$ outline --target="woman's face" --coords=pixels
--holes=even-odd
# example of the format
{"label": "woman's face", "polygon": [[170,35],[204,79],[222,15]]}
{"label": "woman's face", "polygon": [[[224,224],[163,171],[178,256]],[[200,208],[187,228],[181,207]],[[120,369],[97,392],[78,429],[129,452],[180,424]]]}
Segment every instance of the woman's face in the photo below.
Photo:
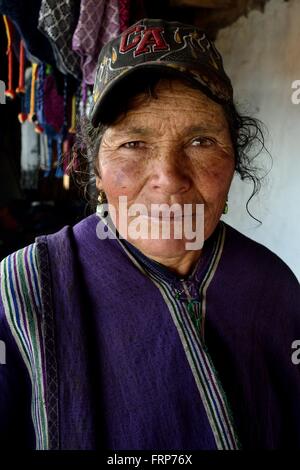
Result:
{"label": "woman's face", "polygon": [[[180,81],[163,79],[159,83],[155,91],[155,98],[140,95],[133,99],[132,105],[126,115],[108,128],[103,135],[98,158],[99,175],[96,180],[98,189],[103,189],[110,204],[114,206],[117,215],[113,219],[118,231],[145,254],[153,258],[181,256],[186,250],[186,238],[176,239],[173,230],[169,239],[152,239],[149,230],[149,236],[136,239],[131,238],[130,233],[124,233],[118,211],[121,196],[127,196],[128,208],[133,204],[143,204],[148,210],[150,224],[158,226],[164,222],[163,217],[150,217],[152,204],[179,204],[183,212],[184,204],[191,204],[192,219],[194,230],[196,226],[196,204],[204,204],[204,239],[208,238],[214,230],[222,214],[234,172],[234,153],[227,122],[222,107],[210,99],[200,91],[190,88]],[[127,218],[127,227],[138,217],[138,213]],[[176,221],[177,215],[170,222],[172,227]]]}

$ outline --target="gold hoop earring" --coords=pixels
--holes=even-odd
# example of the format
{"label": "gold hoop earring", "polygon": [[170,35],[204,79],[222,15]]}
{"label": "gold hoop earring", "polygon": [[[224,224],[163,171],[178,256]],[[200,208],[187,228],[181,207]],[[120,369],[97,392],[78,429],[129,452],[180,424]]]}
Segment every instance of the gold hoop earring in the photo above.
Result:
{"label": "gold hoop earring", "polygon": [[103,204],[104,203],[106,199],[105,194],[103,191],[100,191],[100,192],[97,199],[99,204]]}
{"label": "gold hoop earring", "polygon": [[99,216],[104,216],[105,210],[105,208],[104,203],[107,202],[105,192],[101,190],[97,198],[98,202],[96,209],[97,214],[101,215]]}

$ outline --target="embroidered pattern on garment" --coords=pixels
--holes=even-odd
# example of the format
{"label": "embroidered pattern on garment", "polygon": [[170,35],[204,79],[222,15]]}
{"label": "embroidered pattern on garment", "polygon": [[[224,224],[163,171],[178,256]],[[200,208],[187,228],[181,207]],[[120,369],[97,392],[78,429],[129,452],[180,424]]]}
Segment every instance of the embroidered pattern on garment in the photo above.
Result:
{"label": "embroidered pattern on garment", "polygon": [[[231,411],[228,405],[225,393],[217,376],[217,373],[203,341],[197,330],[189,312],[187,304],[176,298],[176,294],[168,282],[164,280],[158,275],[144,267],[130,252],[119,239],[117,239],[129,257],[132,261],[144,275],[148,276],[160,291],[164,300],[168,307],[177,330],[185,353],[192,372],[212,430],[218,450],[235,450],[239,449],[240,445],[234,428]],[[221,227],[215,244],[213,253],[207,270],[199,289],[201,300],[197,305],[200,310],[201,319],[204,319],[206,312],[206,293],[209,285],[217,269],[222,254],[224,243],[226,230],[225,225],[221,223]]]}
{"label": "embroidered pattern on garment", "polygon": [[40,290],[35,245],[36,244],[32,244],[27,247],[18,251],[7,257],[1,262],[1,294],[3,301],[5,315],[12,334],[15,340],[21,355],[28,370],[31,381],[32,390],[31,414],[35,433],[37,450],[46,450],[49,448],[48,435],[48,422],[46,404],[46,396],[45,353],[42,335],[41,322],[41,305]]}

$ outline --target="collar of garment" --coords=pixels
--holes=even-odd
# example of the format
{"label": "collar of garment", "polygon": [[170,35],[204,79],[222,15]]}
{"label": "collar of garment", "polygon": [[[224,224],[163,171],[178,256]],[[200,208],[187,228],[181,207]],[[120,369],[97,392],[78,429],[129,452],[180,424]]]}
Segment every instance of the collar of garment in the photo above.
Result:
{"label": "collar of garment", "polygon": [[176,291],[181,293],[180,299],[183,295],[185,301],[186,295],[184,292],[188,291],[192,298],[197,299],[199,295],[199,288],[207,270],[216,248],[221,223],[220,221],[211,236],[205,241],[199,258],[191,273],[185,276],[179,275],[164,265],[148,257],[140,251],[140,250],[127,240],[121,237],[109,215],[104,219],[101,217],[105,224],[111,227],[125,251],[128,250],[131,254],[148,272],[152,273],[157,277],[166,282]]}

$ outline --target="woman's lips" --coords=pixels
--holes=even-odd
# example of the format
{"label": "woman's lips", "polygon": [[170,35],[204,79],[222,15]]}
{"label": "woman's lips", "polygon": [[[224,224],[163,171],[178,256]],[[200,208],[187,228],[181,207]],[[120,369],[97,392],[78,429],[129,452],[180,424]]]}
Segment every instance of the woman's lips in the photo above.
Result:
{"label": "woman's lips", "polygon": [[148,219],[156,221],[171,221],[182,220],[188,217],[192,217],[196,214],[182,214],[178,215],[170,214],[164,215],[162,214],[158,216],[148,215],[150,216],[146,215],[143,214],[139,216],[145,219]]}

